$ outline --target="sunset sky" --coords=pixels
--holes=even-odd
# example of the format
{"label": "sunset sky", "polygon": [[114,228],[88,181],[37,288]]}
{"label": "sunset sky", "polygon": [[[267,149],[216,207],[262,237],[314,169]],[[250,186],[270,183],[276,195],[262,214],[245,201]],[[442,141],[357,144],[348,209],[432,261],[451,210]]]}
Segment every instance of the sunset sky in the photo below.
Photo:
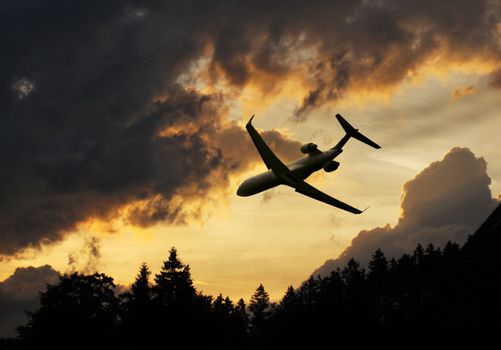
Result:
{"label": "sunset sky", "polygon": [[[400,254],[417,241],[440,243],[447,237],[463,241],[495,206],[501,191],[501,2],[493,0],[425,1],[291,1],[276,3],[268,1],[142,1],[6,1],[0,12],[0,272],[0,306],[9,293],[31,288],[36,284],[14,283],[15,268],[50,265],[55,272],[105,272],[125,287],[133,281],[141,263],[146,262],[155,274],[173,245],[191,269],[196,288],[209,294],[248,299],[260,282],[277,301],[289,285],[297,286],[329,259],[336,259],[362,231],[351,251],[368,252],[385,235],[389,253]],[[266,170],[243,126],[254,113],[254,125],[284,161],[301,157],[299,146],[312,141],[322,150],[330,148],[344,135],[333,115],[339,113],[383,148],[378,151],[352,139],[337,160],[342,164],[335,173],[317,172],[307,182],[327,193],[358,208],[371,207],[361,215],[353,215],[302,196],[285,186],[248,198],[236,197],[237,185],[247,177]],[[408,238],[418,229],[427,229],[416,238]]]}

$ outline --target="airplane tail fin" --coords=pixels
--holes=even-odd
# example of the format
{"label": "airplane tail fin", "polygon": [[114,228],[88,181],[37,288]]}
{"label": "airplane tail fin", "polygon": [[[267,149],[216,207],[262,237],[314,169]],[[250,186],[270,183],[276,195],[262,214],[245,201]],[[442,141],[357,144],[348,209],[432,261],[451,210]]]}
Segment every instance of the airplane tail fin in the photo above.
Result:
{"label": "airplane tail fin", "polygon": [[374,148],[378,149],[382,148],[380,146],[362,134],[345,120],[340,114],[336,114],[336,117],[338,121],[342,127],[345,131],[347,136],[352,137]]}

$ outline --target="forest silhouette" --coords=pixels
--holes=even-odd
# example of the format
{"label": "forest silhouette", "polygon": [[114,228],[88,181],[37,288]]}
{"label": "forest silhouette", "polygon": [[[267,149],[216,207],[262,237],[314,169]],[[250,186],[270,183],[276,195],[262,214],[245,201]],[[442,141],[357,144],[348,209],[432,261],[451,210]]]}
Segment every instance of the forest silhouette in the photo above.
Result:
{"label": "forest silhouette", "polygon": [[501,324],[501,209],[500,205],[462,247],[449,241],[443,248],[417,245],[413,253],[390,259],[380,250],[375,251],[366,269],[353,259],[342,268],[334,271],[327,277],[312,276],[297,288],[290,286],[281,300],[274,304],[262,284],[258,286],[247,305],[242,298],[236,302],[220,294],[214,297],[198,292],[193,284],[189,265],[183,263],[176,249],[172,248],[160,271],[152,277],[148,264],[142,264],[135,280],[128,292],[116,296],[114,279],[101,273],[87,275],[76,273],[60,276],[59,282],[49,286],[40,295],[40,309],[29,313],[29,323],[18,327],[18,339],[5,339],[0,342],[0,349],[119,349],[164,349],[176,347],[214,349],[246,349],[353,348],[398,349],[448,348],[487,348],[497,343]]}

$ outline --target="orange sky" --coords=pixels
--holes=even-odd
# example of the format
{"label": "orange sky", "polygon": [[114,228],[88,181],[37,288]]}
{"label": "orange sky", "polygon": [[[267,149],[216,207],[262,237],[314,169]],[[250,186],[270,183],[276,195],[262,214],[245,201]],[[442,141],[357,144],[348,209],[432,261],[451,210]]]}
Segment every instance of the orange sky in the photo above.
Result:
{"label": "orange sky", "polygon": [[[22,322],[24,302],[35,305],[38,289],[60,272],[105,273],[113,277],[123,291],[133,280],[144,261],[156,275],[173,245],[190,268],[196,288],[204,293],[248,300],[261,282],[275,302],[279,300],[290,285],[297,287],[313,273],[328,273],[355,255],[363,264],[373,247],[383,247],[389,255],[398,256],[420,241],[442,244],[448,236],[460,243],[501,199],[501,108],[501,0],[337,1],[185,1],[99,2],[99,7],[86,0],[75,0],[62,7],[60,2],[7,2],[3,5],[0,72],[0,304],[21,301],[0,319],[0,329],[14,334],[14,324]],[[321,151],[333,147],[344,134],[334,116],[338,113],[383,148],[377,150],[351,139],[336,160],[341,165],[334,173],[317,172],[306,180],[313,186],[356,208],[370,208],[357,216],[306,197],[282,186],[248,198],[235,195],[241,181],[266,169],[244,127],[253,114],[254,125],[281,159],[287,162],[302,156],[299,146],[313,141]],[[15,270],[29,265],[37,269]]]}
{"label": "orange sky", "polygon": [[[154,274],[158,270],[170,247],[177,247],[183,261],[190,264],[196,287],[212,295],[220,292],[233,298],[248,298],[261,282],[276,301],[290,284],[297,286],[327,259],[337,257],[360,230],[397,223],[402,184],[455,146],[469,147],[477,156],[483,156],[488,164],[488,172],[492,179],[491,189],[494,196],[501,193],[501,149],[497,132],[501,129],[501,113],[498,108],[499,92],[487,85],[488,73],[493,68],[489,62],[445,65],[441,59],[436,65],[431,64],[415,72],[412,77],[386,89],[376,91],[354,87],[346,92],[342,99],[313,111],[305,122],[296,123],[291,116],[306,90],[298,73],[284,79],[274,91],[266,93],[259,84],[249,84],[228,103],[226,122],[233,120],[242,125],[252,113],[256,113],[255,126],[261,130],[277,129],[302,143],[316,142],[321,150],[331,146],[343,135],[333,116],[338,112],[384,148],[377,151],[351,140],[339,158],[342,166],[333,174],[318,173],[311,177],[309,182],[328,193],[357,207],[371,206],[368,211],[358,216],[340,211],[296,194],[290,189],[282,187],[248,198],[236,197],[237,185],[248,176],[266,169],[263,164],[255,163],[253,168],[231,177],[227,187],[213,189],[203,201],[188,200],[188,207],[199,213],[198,217],[180,226],[159,224],[146,228],[137,228],[124,221],[120,215],[110,224],[91,219],[59,243],[45,246],[39,251],[30,250],[2,263],[0,270],[0,279],[7,278],[19,266],[51,264],[58,271],[95,269],[113,276],[118,283],[126,285],[133,280],[142,261],[148,262]],[[98,237],[101,256],[90,257],[83,248],[90,237]],[[192,82],[192,87],[205,89],[202,76],[201,81]],[[78,258],[72,266],[67,262],[70,255]],[[256,152],[252,147],[241,152]],[[172,127],[164,133],[176,132]]]}

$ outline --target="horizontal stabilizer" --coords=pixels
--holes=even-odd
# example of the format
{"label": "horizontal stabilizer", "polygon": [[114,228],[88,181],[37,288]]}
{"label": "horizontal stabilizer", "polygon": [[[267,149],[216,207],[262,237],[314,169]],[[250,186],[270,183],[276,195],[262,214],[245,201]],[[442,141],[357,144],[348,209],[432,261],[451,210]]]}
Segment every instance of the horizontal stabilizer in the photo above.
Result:
{"label": "horizontal stabilizer", "polygon": [[377,149],[379,149],[382,147],[377,144],[362,134],[345,120],[340,114],[336,114],[336,118],[343,128],[345,130],[346,134],[368,145]]}

